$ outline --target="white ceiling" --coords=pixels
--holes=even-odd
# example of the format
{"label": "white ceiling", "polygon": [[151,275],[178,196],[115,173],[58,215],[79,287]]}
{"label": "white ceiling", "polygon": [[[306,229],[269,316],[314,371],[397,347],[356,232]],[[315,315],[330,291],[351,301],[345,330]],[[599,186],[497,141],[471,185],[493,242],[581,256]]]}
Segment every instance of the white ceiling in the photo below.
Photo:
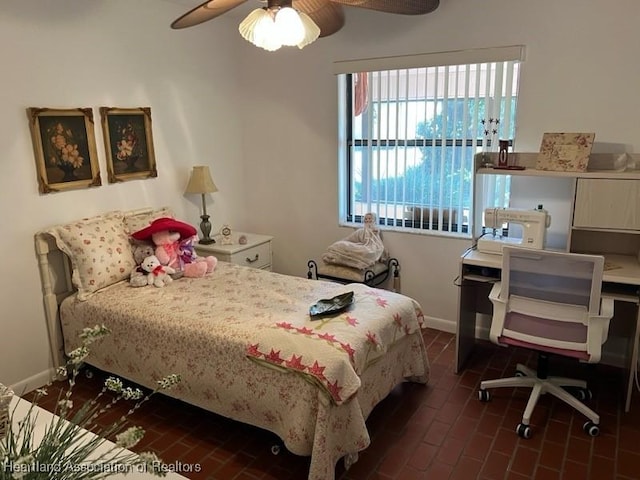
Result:
{"label": "white ceiling", "polygon": [[[260,7],[260,0],[249,0],[242,4],[225,13],[223,16],[230,18],[242,19],[252,10]],[[169,3],[182,6],[184,11],[178,15],[183,14],[205,2],[205,0],[162,0]]]}

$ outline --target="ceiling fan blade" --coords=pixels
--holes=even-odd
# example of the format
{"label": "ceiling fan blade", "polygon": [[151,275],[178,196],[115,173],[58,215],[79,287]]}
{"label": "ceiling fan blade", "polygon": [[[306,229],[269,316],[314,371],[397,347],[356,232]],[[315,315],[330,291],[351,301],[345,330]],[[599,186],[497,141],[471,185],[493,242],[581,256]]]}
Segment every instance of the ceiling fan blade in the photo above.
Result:
{"label": "ceiling fan blade", "polygon": [[439,5],[439,0],[329,0],[332,2],[344,5],[380,11],[382,12],[409,15],[417,15],[429,13],[435,10]]}
{"label": "ceiling fan blade", "polygon": [[230,10],[247,1],[248,0],[209,0],[194,8],[177,19],[171,24],[171,28],[178,29],[194,26],[221,15]]}
{"label": "ceiling fan blade", "polygon": [[325,37],[337,32],[343,27],[345,23],[344,10],[339,4],[332,3],[328,0],[293,0],[293,7],[298,10],[307,14],[321,30],[320,37]]}

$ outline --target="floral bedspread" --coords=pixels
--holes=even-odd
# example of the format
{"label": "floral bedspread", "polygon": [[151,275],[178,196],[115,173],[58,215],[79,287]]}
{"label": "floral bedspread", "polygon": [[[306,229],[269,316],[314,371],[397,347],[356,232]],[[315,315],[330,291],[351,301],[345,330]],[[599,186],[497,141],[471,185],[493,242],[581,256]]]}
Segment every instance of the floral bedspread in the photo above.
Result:
{"label": "floral bedspread", "polygon": [[[61,305],[61,324],[67,353],[78,346],[78,335],[84,327],[104,323],[113,333],[92,346],[88,364],[151,388],[157,379],[173,373],[181,374],[182,382],[167,394],[224,416],[275,432],[293,454],[311,456],[308,480],[330,480],[334,478],[336,462],[343,456],[363,450],[370,442],[365,422],[373,407],[399,383],[408,380],[427,383],[429,367],[420,329],[422,317],[419,306],[410,298],[358,284],[344,285],[283,275],[220,262],[214,273],[199,279],[182,278],[162,288],[150,287],[134,288],[124,282],[102,289],[83,302],[69,296]],[[330,319],[309,321],[309,307],[320,299],[329,298],[349,290],[355,291],[355,304],[347,311]],[[299,372],[302,367],[312,366],[317,362],[317,373],[326,365],[324,377]],[[255,361],[259,352],[272,353],[274,361]],[[275,366],[278,350],[285,366]],[[375,312],[388,314],[379,318],[370,315]]]}
{"label": "floral bedspread", "polygon": [[328,316],[310,321],[309,316],[297,312],[273,323],[271,329],[256,330],[256,340],[247,347],[247,355],[257,360],[309,376],[326,390],[336,404],[340,404],[353,396],[361,385],[359,376],[403,336],[418,332],[424,325],[424,318],[419,305],[414,301],[407,302],[407,297],[381,289],[373,289],[362,284],[350,284],[340,289],[354,292],[354,302],[347,311],[334,316]]}

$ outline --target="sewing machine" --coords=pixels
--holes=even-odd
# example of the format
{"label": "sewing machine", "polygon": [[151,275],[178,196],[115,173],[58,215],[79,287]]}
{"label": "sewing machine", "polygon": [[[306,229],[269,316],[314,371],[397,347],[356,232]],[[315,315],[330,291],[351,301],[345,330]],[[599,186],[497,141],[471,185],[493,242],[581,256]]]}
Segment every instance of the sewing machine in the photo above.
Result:
{"label": "sewing machine", "polygon": [[[546,231],[550,224],[550,217],[540,204],[537,209],[531,210],[504,208],[487,208],[484,212],[484,228],[491,228],[493,232],[484,234],[478,239],[477,250],[481,252],[500,255],[503,245],[514,245],[536,249],[544,249],[545,245]],[[522,225],[522,238],[515,238],[501,235],[503,223],[516,223]]]}

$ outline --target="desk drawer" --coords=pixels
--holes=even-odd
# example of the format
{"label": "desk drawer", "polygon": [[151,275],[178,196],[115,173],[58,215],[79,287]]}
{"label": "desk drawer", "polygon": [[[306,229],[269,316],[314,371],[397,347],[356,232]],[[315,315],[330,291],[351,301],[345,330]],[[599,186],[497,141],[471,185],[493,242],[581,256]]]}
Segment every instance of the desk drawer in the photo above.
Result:
{"label": "desk drawer", "polygon": [[230,257],[230,262],[239,265],[262,269],[267,268],[271,265],[271,253],[270,242],[264,243],[233,254]]}

